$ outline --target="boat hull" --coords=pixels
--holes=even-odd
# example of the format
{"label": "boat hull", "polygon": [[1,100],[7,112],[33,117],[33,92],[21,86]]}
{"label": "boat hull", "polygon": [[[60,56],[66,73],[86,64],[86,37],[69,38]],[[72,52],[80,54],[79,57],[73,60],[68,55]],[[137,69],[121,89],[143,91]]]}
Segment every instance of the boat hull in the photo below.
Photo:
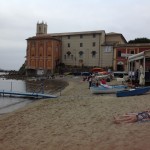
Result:
{"label": "boat hull", "polygon": [[137,95],[141,95],[146,93],[150,91],[150,87],[143,87],[139,88],[131,89],[129,90],[117,91],[116,96],[119,97],[133,96]]}
{"label": "boat hull", "polygon": [[96,94],[107,94],[116,93],[117,91],[121,91],[126,89],[128,87],[124,85],[115,85],[113,86],[97,86],[99,87],[94,86],[90,87],[90,89],[91,93]]}

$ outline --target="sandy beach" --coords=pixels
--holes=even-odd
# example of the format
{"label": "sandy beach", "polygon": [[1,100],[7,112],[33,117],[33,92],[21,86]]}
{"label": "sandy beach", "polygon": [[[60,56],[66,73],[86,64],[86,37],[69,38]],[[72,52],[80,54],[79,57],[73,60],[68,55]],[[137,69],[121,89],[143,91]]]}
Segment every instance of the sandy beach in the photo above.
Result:
{"label": "sandy beach", "polygon": [[[37,101],[25,107],[11,113],[0,116],[0,150],[113,150],[150,150],[150,144],[149,140],[150,136],[150,122],[139,123],[121,124],[114,124],[113,120],[113,116],[130,112],[139,112],[150,108],[150,93],[145,95],[140,96],[117,98],[115,94],[106,94],[96,95],[92,94],[88,88],[88,82],[83,82],[81,77],[66,77],[62,79],[66,81],[70,84],[61,92],[61,97],[58,92],[58,98]],[[112,84],[116,81],[108,83]]]}

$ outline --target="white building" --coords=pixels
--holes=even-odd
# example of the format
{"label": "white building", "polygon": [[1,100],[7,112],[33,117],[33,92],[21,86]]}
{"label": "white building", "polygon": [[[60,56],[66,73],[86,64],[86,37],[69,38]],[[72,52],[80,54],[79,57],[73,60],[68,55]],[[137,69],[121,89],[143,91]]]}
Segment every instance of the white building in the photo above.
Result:
{"label": "white building", "polygon": [[106,34],[104,30],[100,30],[98,31],[94,31],[76,32],[64,33],[60,33],[48,34],[52,36],[61,38],[62,42],[62,53],[61,58],[62,62],[66,65],[75,66],[91,66],[108,67],[113,66],[113,49],[114,45],[118,44],[122,44],[126,43],[126,41],[122,34],[116,33],[110,33]]}

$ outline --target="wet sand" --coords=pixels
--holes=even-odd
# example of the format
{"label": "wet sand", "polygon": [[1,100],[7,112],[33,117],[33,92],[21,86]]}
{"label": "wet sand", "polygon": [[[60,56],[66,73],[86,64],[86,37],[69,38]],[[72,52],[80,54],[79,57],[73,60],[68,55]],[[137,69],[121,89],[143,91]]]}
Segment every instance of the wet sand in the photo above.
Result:
{"label": "wet sand", "polygon": [[[83,82],[81,78],[76,78],[66,77],[62,79],[69,82],[69,86],[67,86],[61,93],[61,97],[58,92],[58,98],[54,99],[44,100],[38,101],[16,111],[11,113],[0,116],[0,150],[113,150],[149,150],[150,148],[149,137],[150,139],[150,122],[141,123],[123,124],[113,124],[113,116],[119,114],[123,114],[129,112],[139,112],[150,108],[150,104],[149,100],[150,94],[140,96],[117,98],[115,94],[95,95],[91,94],[88,88],[88,82]],[[114,81],[109,83],[114,85]]]}

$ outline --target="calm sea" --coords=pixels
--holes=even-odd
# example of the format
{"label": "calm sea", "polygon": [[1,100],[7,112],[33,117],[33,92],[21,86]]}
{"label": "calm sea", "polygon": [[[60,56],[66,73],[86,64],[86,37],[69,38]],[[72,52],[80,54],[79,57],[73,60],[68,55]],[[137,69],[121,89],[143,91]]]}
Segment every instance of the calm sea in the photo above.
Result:
{"label": "calm sea", "polygon": [[[44,89],[44,93],[50,94],[54,94],[61,91],[62,89],[68,85],[68,83],[59,79],[53,80],[54,79],[46,80],[45,82],[41,80],[34,80],[30,81],[16,80],[1,78],[0,79],[0,89],[1,91],[5,90],[9,91],[24,92],[36,92],[38,93],[43,91]],[[19,108],[24,107],[24,106],[29,104],[35,101],[36,99],[27,98],[19,97],[10,97],[12,96],[3,97],[2,93],[0,96],[0,114],[8,113],[13,111]],[[4,74],[0,72],[0,75]],[[41,85],[44,85],[44,88],[42,88],[43,86]]]}
{"label": "calm sea", "polygon": [[[22,98],[18,97],[9,97],[11,96],[3,97],[1,94],[0,99],[0,114],[2,114],[6,113],[11,112],[19,108],[23,107],[28,104],[34,101],[33,100],[33,99]],[[0,79],[0,90],[9,90],[21,92],[25,92],[26,90],[26,82],[21,80],[8,80],[1,78]]]}

